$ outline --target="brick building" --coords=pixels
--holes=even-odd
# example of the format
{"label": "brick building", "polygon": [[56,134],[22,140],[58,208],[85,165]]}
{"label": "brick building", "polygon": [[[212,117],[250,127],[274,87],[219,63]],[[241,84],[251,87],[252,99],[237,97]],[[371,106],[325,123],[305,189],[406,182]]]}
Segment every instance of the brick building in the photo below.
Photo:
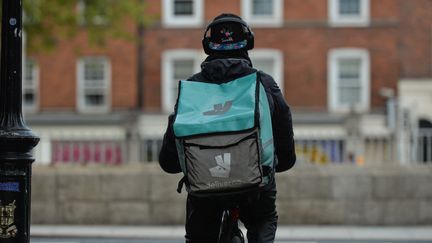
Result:
{"label": "brick building", "polygon": [[[205,55],[200,46],[204,28],[214,17],[223,12],[231,12],[242,16],[250,25],[255,34],[255,49],[250,52],[254,65],[272,75],[278,83],[292,109],[299,160],[321,163],[352,161],[360,163],[382,163],[397,159],[401,161],[418,160],[418,150],[428,144],[411,143],[413,134],[419,136],[418,120],[432,120],[432,109],[427,105],[432,99],[432,2],[427,0],[236,0],[160,0],[149,3],[148,12],[160,17],[145,30],[143,107],[138,107],[137,48],[133,43],[117,40],[109,41],[106,49],[95,49],[87,46],[85,32],[74,39],[60,42],[57,51],[29,57],[24,82],[24,97],[27,121],[42,139],[36,154],[38,162],[98,162],[121,163],[125,161],[146,161],[155,159],[166,124],[166,117],[173,109],[178,81],[198,71]],[[427,154],[419,160],[432,160],[432,155]]]}

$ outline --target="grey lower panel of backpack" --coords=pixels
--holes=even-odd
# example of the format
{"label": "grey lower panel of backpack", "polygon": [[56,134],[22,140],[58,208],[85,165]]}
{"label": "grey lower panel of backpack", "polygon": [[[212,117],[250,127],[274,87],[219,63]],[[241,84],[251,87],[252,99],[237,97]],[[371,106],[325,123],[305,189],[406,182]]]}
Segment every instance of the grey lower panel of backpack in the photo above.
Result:
{"label": "grey lower panel of backpack", "polygon": [[198,138],[186,139],[184,145],[186,167],[189,193],[222,193],[246,189],[260,184],[262,180],[262,170],[260,160],[260,153],[257,130],[242,132],[234,134],[230,134],[202,136]]}

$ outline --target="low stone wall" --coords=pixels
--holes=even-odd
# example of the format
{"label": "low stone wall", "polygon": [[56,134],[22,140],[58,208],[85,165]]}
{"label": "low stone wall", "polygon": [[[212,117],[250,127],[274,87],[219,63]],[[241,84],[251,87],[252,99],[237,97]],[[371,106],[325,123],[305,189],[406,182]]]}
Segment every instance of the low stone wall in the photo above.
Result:
{"label": "low stone wall", "polygon": [[[346,165],[314,166],[297,165],[293,170],[277,175],[278,199],[277,204],[280,224],[331,224],[354,225],[415,225],[432,224],[432,166],[361,167]],[[116,167],[51,167],[39,166],[35,163],[32,182],[32,224],[84,224],[117,225],[164,225],[183,224],[185,219],[185,203],[186,193],[178,194],[176,189],[180,174],[172,175],[162,172],[157,164],[135,165]]]}

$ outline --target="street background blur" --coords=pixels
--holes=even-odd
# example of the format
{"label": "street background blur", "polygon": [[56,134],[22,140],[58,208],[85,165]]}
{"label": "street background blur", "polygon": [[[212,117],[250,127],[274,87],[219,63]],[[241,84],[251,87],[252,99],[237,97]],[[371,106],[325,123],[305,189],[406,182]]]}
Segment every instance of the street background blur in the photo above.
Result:
{"label": "street background blur", "polygon": [[23,103],[26,122],[41,139],[34,152],[35,157],[32,192],[32,223],[37,224],[162,225],[182,225],[185,217],[185,193],[177,194],[175,190],[181,175],[167,175],[156,165],[168,114],[173,111],[177,93],[177,82],[200,70],[200,64],[206,58],[200,44],[205,27],[216,16],[226,11],[237,14],[250,24],[255,36],[255,49],[249,53],[255,67],[273,76],[292,109],[297,158],[297,164],[291,171],[278,175],[278,208],[280,224],[387,225],[432,225],[432,1],[422,0],[159,0],[152,1],[72,0],[25,0],[25,60],[23,80]]}

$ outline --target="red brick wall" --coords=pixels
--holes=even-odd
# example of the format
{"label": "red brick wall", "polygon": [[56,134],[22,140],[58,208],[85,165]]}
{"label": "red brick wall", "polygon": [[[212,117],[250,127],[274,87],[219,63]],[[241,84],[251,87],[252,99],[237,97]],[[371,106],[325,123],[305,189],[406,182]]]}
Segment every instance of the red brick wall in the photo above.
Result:
{"label": "red brick wall", "polygon": [[[364,28],[333,28],[327,26],[327,0],[284,0],[284,26],[280,28],[253,28],[256,38],[256,48],[271,48],[281,50],[283,54],[285,95],[289,103],[296,109],[327,110],[327,53],[332,48],[352,47],[368,49],[371,57],[371,108],[382,108],[384,101],[379,95],[379,91],[383,86],[396,89],[397,81],[402,77],[432,77],[431,57],[432,53],[432,2],[428,0],[371,0],[371,26]],[[99,51],[89,47],[84,35],[71,42],[61,42],[59,46],[60,51],[40,56],[42,97],[41,101],[42,109],[75,109],[76,103],[76,60],[79,55],[103,54],[111,58],[112,69],[113,110],[133,107],[136,103],[136,50],[134,44],[122,41],[110,41],[106,50]],[[145,71],[144,102],[146,111],[161,111],[161,56],[164,50],[179,48],[191,48],[201,50],[202,33],[206,23],[222,12],[231,12],[240,14],[240,0],[222,0],[214,1],[206,0],[205,4],[204,25],[200,28],[163,29],[161,22],[161,1],[151,1],[148,12],[158,17],[153,25],[146,30],[145,43]],[[80,47],[81,53],[76,53],[76,47]]]}
{"label": "red brick wall", "polygon": [[[378,94],[380,88],[385,87],[395,88],[399,75],[400,62],[397,54],[398,26],[396,22],[399,14],[397,1],[391,0],[382,0],[379,5],[376,1],[371,1],[371,9],[372,21],[377,21],[369,28],[335,28],[327,27],[327,1],[321,0],[286,0],[284,6],[284,18],[285,24],[283,28],[253,28],[255,34],[256,48],[273,48],[283,51],[284,63],[285,95],[290,104],[295,108],[302,109],[314,109],[325,110],[327,106],[327,53],[331,48],[352,47],[369,49],[371,59],[371,93],[371,102],[373,107],[381,107],[384,101]],[[146,97],[147,109],[156,110],[161,106],[160,87],[161,72],[159,64],[162,50],[180,48],[192,48],[201,49],[201,39],[202,29],[171,29],[153,28],[148,31],[146,56],[153,61],[147,64],[146,73],[147,88]],[[240,1],[226,1],[205,1],[205,15],[206,23],[222,12],[231,12],[240,14]]]}
{"label": "red brick wall", "polygon": [[284,16],[285,20],[290,21],[302,21],[306,20],[310,21],[315,20],[325,21],[327,18],[327,1],[319,0],[290,0],[288,1],[284,1]]}
{"label": "red brick wall", "polygon": [[214,18],[222,13],[233,13],[239,15],[240,15],[240,1],[236,0],[220,0],[214,1],[208,0],[206,1],[204,0],[205,4],[205,22],[207,23],[211,22]]}
{"label": "red brick wall", "polygon": [[59,41],[55,49],[49,52],[44,52],[35,56],[39,64],[40,74],[40,111],[57,110],[77,111],[77,79],[76,75],[77,69],[77,62],[80,57],[87,56],[105,56],[109,58],[111,65],[111,91],[112,95],[111,100],[112,106],[112,110],[131,108],[136,105],[136,49],[134,44],[130,42],[117,40],[109,40],[105,48],[95,48],[89,45],[85,34],[81,34],[72,40],[65,40]]}
{"label": "red brick wall", "polygon": [[399,0],[400,17],[401,21],[400,25],[399,34],[400,39],[399,44],[399,50],[401,62],[401,77],[408,78],[418,78],[431,77],[432,75],[432,2],[427,0],[415,0],[407,1]]}

